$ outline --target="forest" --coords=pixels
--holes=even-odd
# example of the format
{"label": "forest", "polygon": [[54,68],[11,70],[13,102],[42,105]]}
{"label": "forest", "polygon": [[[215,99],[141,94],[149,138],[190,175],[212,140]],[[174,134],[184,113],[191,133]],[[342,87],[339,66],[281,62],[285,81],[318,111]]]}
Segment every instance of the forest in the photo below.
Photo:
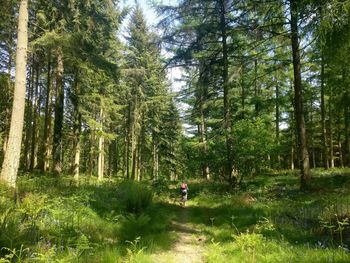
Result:
{"label": "forest", "polygon": [[[19,262],[209,262],[350,262],[350,68],[350,0],[170,0],[0,0],[0,216],[0,263]],[[150,10],[157,16],[153,20]]]}

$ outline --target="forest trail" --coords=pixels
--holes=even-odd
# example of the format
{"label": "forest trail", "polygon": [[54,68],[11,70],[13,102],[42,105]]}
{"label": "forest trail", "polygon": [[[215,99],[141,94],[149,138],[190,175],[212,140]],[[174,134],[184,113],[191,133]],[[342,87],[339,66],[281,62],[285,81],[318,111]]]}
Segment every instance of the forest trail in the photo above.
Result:
{"label": "forest trail", "polygon": [[190,215],[190,207],[180,207],[177,212],[177,216],[171,223],[170,227],[170,231],[174,231],[178,235],[178,239],[174,245],[171,250],[153,254],[152,258],[154,262],[165,263],[179,262],[184,263],[199,263],[204,262],[203,252],[204,254],[202,243],[206,241],[204,237],[201,233],[192,223],[188,222]]}

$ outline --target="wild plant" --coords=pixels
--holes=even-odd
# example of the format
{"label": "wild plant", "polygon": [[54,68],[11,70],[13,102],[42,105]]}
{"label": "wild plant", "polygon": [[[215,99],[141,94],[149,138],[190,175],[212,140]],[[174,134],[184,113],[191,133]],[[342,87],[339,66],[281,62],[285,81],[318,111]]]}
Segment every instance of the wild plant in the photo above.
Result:
{"label": "wild plant", "polygon": [[139,236],[132,241],[125,241],[131,246],[127,248],[127,255],[125,261],[126,263],[129,262],[135,262],[137,258],[138,257],[142,254],[143,254],[146,247],[141,247],[140,244],[141,237]]}
{"label": "wild plant", "polygon": [[269,219],[265,217],[261,217],[255,226],[255,232],[261,234],[268,234],[275,233],[277,230],[273,222]]}
{"label": "wild plant", "polygon": [[124,183],[120,185],[121,197],[122,202],[125,207],[126,211],[130,213],[141,213],[152,204],[153,194],[151,191],[147,186],[133,182],[124,182]]}
{"label": "wild plant", "polygon": [[349,219],[350,218],[346,217],[341,218],[337,213],[333,213],[331,212],[333,207],[332,206],[326,208],[326,213],[323,215],[318,217],[322,228],[328,230],[330,235],[331,239],[332,246],[334,246],[334,235],[335,233],[339,233],[339,237],[340,245],[342,246],[344,245],[343,240],[343,233],[345,229],[349,226]]}
{"label": "wild plant", "polygon": [[18,263],[24,262],[23,261],[25,254],[25,252],[29,251],[29,248],[23,248],[23,246],[22,244],[19,250],[18,250],[15,248],[11,249],[5,247],[1,249],[4,250],[6,254],[4,257],[5,258],[0,258],[0,263],[10,263],[14,261],[15,261]]}
{"label": "wild plant", "polygon": [[238,229],[234,223],[234,219],[237,218],[233,215],[230,217],[231,221],[231,228],[234,228],[236,230],[236,234],[239,234],[240,233]]}
{"label": "wild plant", "polygon": [[235,239],[237,247],[241,249],[242,253],[244,253],[248,256],[251,256],[251,261],[249,262],[255,263],[256,261],[256,251],[258,247],[262,246],[264,242],[264,238],[261,234],[253,233],[249,233],[249,231],[245,232],[247,233],[242,233],[239,235],[235,236]]}
{"label": "wild plant", "polygon": [[343,232],[346,227],[349,226],[349,220],[348,218],[344,218],[342,219],[338,218],[338,216],[336,213],[336,219],[337,227],[334,231],[339,233],[340,240],[340,244],[341,246],[345,245],[343,243]]}
{"label": "wild plant", "polygon": [[148,229],[149,224],[151,220],[150,216],[149,216],[145,214],[137,215],[133,214],[129,214],[122,220],[121,229],[120,227],[119,235],[122,240],[136,240],[137,237],[141,234],[145,233]]}

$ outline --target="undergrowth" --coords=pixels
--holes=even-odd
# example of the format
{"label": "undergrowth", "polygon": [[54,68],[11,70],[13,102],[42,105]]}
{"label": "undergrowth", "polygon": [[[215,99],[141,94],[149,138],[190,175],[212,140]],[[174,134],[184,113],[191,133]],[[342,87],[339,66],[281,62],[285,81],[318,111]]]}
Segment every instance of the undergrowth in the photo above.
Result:
{"label": "undergrowth", "polygon": [[[133,182],[114,182],[98,183],[92,179],[83,179],[78,186],[71,178],[63,177],[59,179],[50,177],[28,175],[20,177],[18,188],[15,198],[4,186],[0,186],[0,262],[102,262],[117,262],[122,260],[133,262],[130,252],[130,243],[142,237],[142,245],[154,248],[159,246],[148,236],[159,235],[163,233],[170,219],[168,215],[158,214],[155,221],[155,214],[153,213],[152,192],[146,185]],[[162,247],[164,242],[159,240]]]}
{"label": "undergrowth", "polygon": [[179,236],[171,227],[172,220],[178,224],[189,223],[195,232],[205,237],[202,245],[205,252],[202,259],[206,262],[350,262],[349,250],[350,246],[350,170],[335,169],[330,171],[313,170],[312,189],[307,192],[301,192],[298,187],[299,180],[297,173],[288,171],[272,172],[247,179],[240,189],[229,189],[225,183],[189,180],[188,207],[181,208],[175,200],[179,197],[178,182],[169,182],[162,180],[154,182],[137,183],[128,181],[107,180],[101,183],[92,177],[82,177],[79,185],[70,177],[57,178],[30,174],[20,177],[16,196],[5,187],[0,185],[0,262],[154,262],[153,254],[171,250]]}

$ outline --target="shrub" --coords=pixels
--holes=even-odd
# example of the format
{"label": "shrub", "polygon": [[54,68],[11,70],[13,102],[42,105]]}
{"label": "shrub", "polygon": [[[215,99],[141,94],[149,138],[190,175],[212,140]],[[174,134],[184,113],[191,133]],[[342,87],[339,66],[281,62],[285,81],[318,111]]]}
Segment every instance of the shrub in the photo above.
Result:
{"label": "shrub", "polygon": [[167,193],[169,192],[168,182],[167,180],[163,178],[159,178],[158,180],[153,181],[152,186],[152,188],[156,194]]}
{"label": "shrub", "polygon": [[148,231],[149,231],[148,226],[151,220],[150,216],[143,214],[140,215],[130,214],[123,219],[122,222],[119,235],[121,240],[125,240],[130,241],[135,240],[137,237],[142,236]]}
{"label": "shrub", "polygon": [[132,213],[139,214],[146,210],[145,209],[149,207],[152,202],[153,196],[153,194],[150,189],[146,186],[139,183],[128,181],[130,182],[125,182],[120,185],[121,191],[121,200],[124,207],[127,212]]}

